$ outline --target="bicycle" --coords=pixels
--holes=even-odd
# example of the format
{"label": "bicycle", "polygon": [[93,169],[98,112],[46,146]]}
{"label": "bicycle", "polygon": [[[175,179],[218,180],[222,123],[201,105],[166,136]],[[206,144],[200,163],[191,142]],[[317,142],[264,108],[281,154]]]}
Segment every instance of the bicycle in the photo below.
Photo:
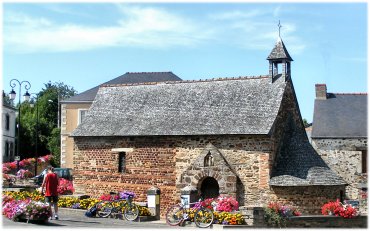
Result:
{"label": "bicycle", "polygon": [[[181,197],[181,199],[185,202],[174,205],[167,210],[166,217],[166,221],[168,225],[174,226],[178,225],[184,221],[189,219],[190,217],[191,219],[190,213],[190,209],[186,208],[188,205],[197,204],[195,203],[189,203],[187,198],[185,197]],[[214,217],[213,211],[210,209],[202,206],[199,208],[194,209],[196,210],[194,216],[194,221],[197,227],[202,228],[207,228],[213,223]]]}
{"label": "bicycle", "polygon": [[[137,205],[133,203],[132,204],[133,198],[133,196],[129,195],[127,199],[121,199],[109,201],[101,201],[99,202],[95,205],[97,213],[99,217],[105,218],[109,216],[113,213],[118,213],[122,214],[122,210],[124,216],[126,220],[131,221],[132,221],[136,220],[139,215],[139,209]],[[115,207],[114,203],[118,203],[117,207],[116,205]]]}

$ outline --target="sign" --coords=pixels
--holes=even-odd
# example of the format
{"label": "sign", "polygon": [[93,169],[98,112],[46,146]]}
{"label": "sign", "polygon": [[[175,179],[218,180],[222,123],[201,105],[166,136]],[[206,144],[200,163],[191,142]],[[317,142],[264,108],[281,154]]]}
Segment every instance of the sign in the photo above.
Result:
{"label": "sign", "polygon": [[20,160],[20,156],[15,156],[15,160],[18,161]]}

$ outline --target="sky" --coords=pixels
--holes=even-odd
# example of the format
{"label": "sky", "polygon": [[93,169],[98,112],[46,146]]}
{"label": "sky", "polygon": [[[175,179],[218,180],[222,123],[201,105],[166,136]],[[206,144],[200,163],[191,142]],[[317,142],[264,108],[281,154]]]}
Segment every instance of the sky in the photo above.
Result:
{"label": "sky", "polygon": [[62,82],[72,87],[80,93],[128,72],[146,72],[171,71],[184,80],[194,80],[224,77],[255,76],[268,74],[268,63],[266,59],[274,46],[278,36],[278,23],[280,19],[281,26],[281,37],[293,60],[291,67],[292,78],[302,116],[312,123],[316,83],[325,83],[329,93],[352,93],[367,92],[367,4],[359,2],[355,3],[253,3],[247,2],[227,3],[107,3],[3,3],[3,53],[2,87],[7,94],[11,89],[9,83],[12,78],[31,82],[30,92],[39,92],[47,82]]}

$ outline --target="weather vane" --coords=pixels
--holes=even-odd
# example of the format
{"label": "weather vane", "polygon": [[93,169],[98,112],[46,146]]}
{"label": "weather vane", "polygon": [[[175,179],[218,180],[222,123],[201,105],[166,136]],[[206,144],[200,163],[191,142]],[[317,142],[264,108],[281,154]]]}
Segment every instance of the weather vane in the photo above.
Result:
{"label": "weather vane", "polygon": [[280,19],[278,24],[279,32],[279,38],[280,36],[280,30],[282,26],[281,27],[280,21]]}

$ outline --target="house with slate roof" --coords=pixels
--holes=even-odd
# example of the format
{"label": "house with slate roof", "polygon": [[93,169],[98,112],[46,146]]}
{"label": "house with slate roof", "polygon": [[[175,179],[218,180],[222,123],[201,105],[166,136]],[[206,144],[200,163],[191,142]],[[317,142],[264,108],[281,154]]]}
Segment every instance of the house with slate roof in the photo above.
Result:
{"label": "house with slate roof", "polygon": [[[73,148],[74,144],[73,139],[69,137],[71,133],[84,119],[86,113],[90,107],[98,91],[99,86],[95,86],[97,87],[92,88],[70,98],[61,101],[61,163],[61,167],[73,168]],[[128,72],[103,84],[132,84],[150,82],[175,81],[182,80],[180,78],[171,72]]]}
{"label": "house with slate roof", "polygon": [[73,158],[75,178],[74,183],[77,191],[97,196],[103,193],[125,189],[134,191],[137,196],[136,201],[146,201],[146,191],[153,186],[161,190],[161,201],[160,210],[162,217],[167,208],[179,199],[181,191],[186,188],[194,189],[204,198],[214,197],[223,194],[235,196],[242,208],[262,207],[272,201],[297,206],[303,213],[320,214],[323,203],[337,198],[344,192],[346,183],[340,176],[331,170],[310,144],[306,135],[291,77],[291,57],[280,37],[267,59],[269,63],[269,74],[261,76],[251,76],[202,80],[136,84],[102,85],[83,121],[72,133],[75,146]]}
{"label": "house with slate roof", "polygon": [[360,210],[366,210],[366,202],[363,197],[367,194],[367,100],[367,93],[328,93],[326,84],[316,84],[316,97],[315,101],[312,134],[312,144],[330,168],[343,178],[348,183],[345,194],[346,199],[356,200],[363,202]]}
{"label": "house with slate roof", "polygon": [[5,100],[6,94],[5,96],[4,90],[2,96],[3,101],[2,106],[2,158],[3,162],[9,162],[14,161],[15,153],[16,131],[16,117],[17,111],[16,109],[9,101]]}

